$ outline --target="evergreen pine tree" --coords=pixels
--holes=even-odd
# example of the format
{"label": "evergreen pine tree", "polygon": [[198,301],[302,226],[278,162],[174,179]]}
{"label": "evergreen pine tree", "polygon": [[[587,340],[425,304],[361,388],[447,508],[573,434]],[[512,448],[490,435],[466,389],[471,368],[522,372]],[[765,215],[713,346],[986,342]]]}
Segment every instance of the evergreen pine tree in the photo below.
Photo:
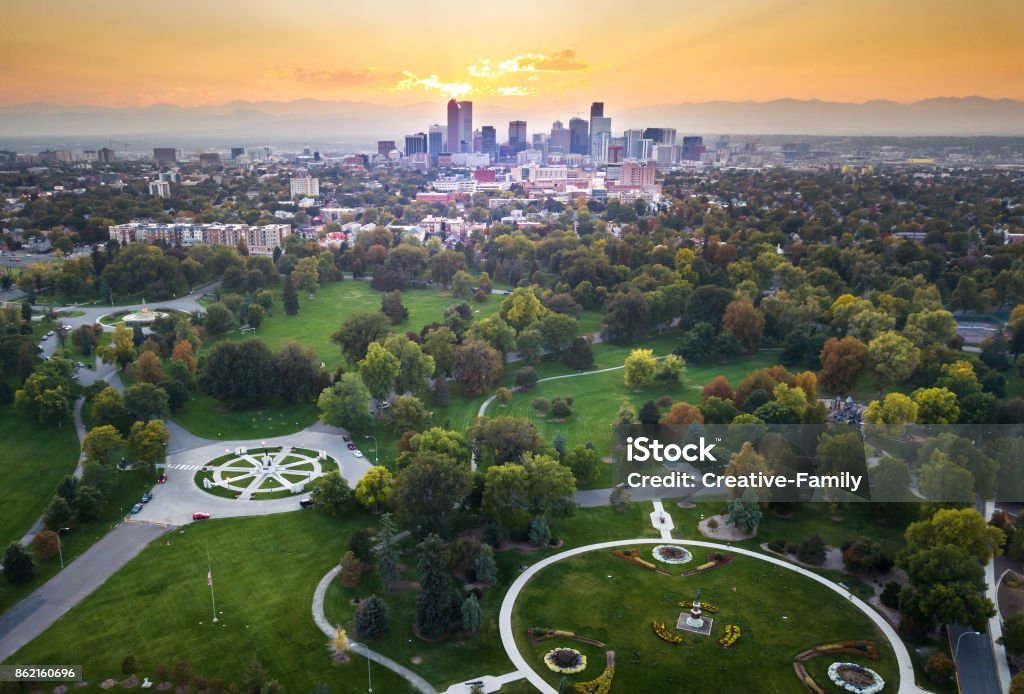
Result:
{"label": "evergreen pine tree", "polygon": [[282,292],[282,299],[284,310],[287,315],[296,315],[299,311],[299,304],[297,290],[289,274],[285,281]]}
{"label": "evergreen pine tree", "polygon": [[551,543],[551,532],[547,521],[545,515],[537,515],[530,524],[529,533],[529,541],[534,545],[540,547],[544,547]]}
{"label": "evergreen pine tree", "polygon": [[389,622],[387,609],[383,600],[376,595],[372,595],[361,603],[355,611],[354,622],[358,638],[369,641],[379,638],[385,634],[389,627]]}
{"label": "evergreen pine tree", "polygon": [[3,577],[11,582],[25,582],[32,579],[36,572],[36,566],[33,558],[21,543],[12,541],[5,552],[3,560]]}
{"label": "evergreen pine tree", "polygon": [[475,561],[475,576],[477,582],[490,584],[496,582],[496,565],[492,548],[489,544],[483,543],[479,549]]}
{"label": "evergreen pine tree", "polygon": [[470,595],[462,604],[461,608],[462,622],[462,626],[465,631],[471,634],[475,634],[479,629],[481,622],[481,611],[478,600],[475,595]]}
{"label": "evergreen pine tree", "polygon": [[451,579],[444,565],[446,550],[444,541],[437,535],[431,533],[419,546],[420,557],[417,569],[420,587],[416,600],[416,628],[419,634],[428,639],[440,638],[451,628],[450,600]]}

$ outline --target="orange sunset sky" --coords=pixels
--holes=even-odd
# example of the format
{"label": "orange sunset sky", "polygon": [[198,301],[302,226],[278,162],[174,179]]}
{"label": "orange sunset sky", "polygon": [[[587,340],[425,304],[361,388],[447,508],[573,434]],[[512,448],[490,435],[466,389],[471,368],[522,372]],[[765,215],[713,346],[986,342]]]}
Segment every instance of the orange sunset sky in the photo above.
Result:
{"label": "orange sunset sky", "polygon": [[524,0],[497,2],[383,0],[280,2],[253,0],[179,0],[155,3],[118,0],[5,0],[0,32],[0,105],[36,102],[129,106],[166,102],[182,105],[217,104],[233,100],[343,99],[396,104],[457,97],[512,106],[579,104],[598,99],[628,107],[681,101],[799,99],[912,101],[939,95],[1024,99],[1024,3],[1019,0],[743,0],[690,1]]}

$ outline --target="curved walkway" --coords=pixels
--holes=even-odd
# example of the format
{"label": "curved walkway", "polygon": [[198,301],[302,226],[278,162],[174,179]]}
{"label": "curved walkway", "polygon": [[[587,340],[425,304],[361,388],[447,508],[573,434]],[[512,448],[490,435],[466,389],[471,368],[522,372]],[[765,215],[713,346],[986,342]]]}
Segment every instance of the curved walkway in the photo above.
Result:
{"label": "curved walkway", "polygon": [[[356,642],[350,642],[350,648],[355,652],[360,653],[372,661],[394,672],[406,680],[416,689],[424,694],[437,694],[436,690],[421,676],[393,660],[370,649],[364,644]],[[320,581],[316,587],[312,604],[312,616],[320,630],[330,639],[334,638],[337,628],[327,619],[324,608],[324,602],[327,590],[330,584],[339,572],[339,567],[334,566]]]}
{"label": "curved walkway", "polygon": [[[557,694],[557,690],[536,673],[519,651],[515,641],[512,624],[512,611],[520,592],[530,579],[545,568],[564,559],[596,550],[609,549],[626,545],[652,545],[665,543],[663,539],[640,538],[605,542],[573,548],[546,558],[532,565],[515,580],[504,597],[499,614],[499,627],[502,643],[510,660],[532,685],[544,694]],[[827,587],[845,598],[869,617],[890,642],[897,659],[900,681],[898,692],[902,694],[915,694],[927,692],[916,686],[912,658],[892,626],[877,612],[866,603],[831,581],[813,572],[780,559],[749,550],[717,543],[695,540],[679,540],[678,544],[722,550],[759,559],[796,572]]]}

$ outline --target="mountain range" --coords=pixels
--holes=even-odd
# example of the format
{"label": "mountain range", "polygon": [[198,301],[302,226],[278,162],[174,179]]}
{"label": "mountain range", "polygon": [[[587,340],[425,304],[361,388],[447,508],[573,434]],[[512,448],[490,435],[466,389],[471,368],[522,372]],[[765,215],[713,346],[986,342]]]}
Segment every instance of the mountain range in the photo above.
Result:
{"label": "mountain range", "polygon": [[[401,140],[402,135],[425,130],[432,123],[444,123],[444,102],[438,101],[395,106],[364,102],[305,99],[290,101],[233,101],[219,105],[186,107],[162,103],[144,107],[66,106],[34,102],[0,108],[0,140],[9,142],[26,138],[40,143],[99,138],[146,140],[206,139],[226,143],[278,141],[350,143],[371,143],[377,139]],[[606,107],[615,131],[652,126],[675,127],[680,134],[719,134],[888,136],[1024,136],[1024,100],[940,97],[908,103],[880,100],[858,103],[784,99],[763,102],[745,101],[690,102],[617,109],[610,102]],[[475,125],[494,123],[502,140],[507,120],[524,117],[545,132],[556,118],[567,124],[570,114],[532,108],[528,112],[479,104],[474,115]]]}

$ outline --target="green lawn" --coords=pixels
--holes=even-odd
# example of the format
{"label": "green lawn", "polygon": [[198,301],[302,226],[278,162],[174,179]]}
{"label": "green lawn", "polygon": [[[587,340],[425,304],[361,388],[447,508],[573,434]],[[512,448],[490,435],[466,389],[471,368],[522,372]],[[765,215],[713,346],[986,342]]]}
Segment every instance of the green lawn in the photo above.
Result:
{"label": "green lawn", "polygon": [[[875,669],[886,681],[886,690],[898,688],[898,675],[893,650],[869,618],[830,590],[792,572],[752,558],[739,557],[730,564],[695,577],[664,576],[616,558],[606,549],[567,559],[544,570],[530,581],[517,600],[513,623],[520,650],[537,671],[556,687],[560,678],[543,664],[542,655],[553,647],[571,646],[588,656],[588,668],[570,681],[587,681],[601,674],[606,649],[616,651],[616,668],[613,691],[803,691],[792,669],[793,656],[806,648],[838,640],[873,639],[878,645],[883,658],[877,662],[846,655],[841,656]],[[651,630],[652,620],[663,621],[672,629],[681,610],[676,601],[692,598],[699,588],[703,599],[719,607],[710,637],[683,633],[684,642],[674,645],[660,641]],[[529,626],[567,630],[606,642],[603,648],[553,638],[532,646],[525,632]],[[727,624],[739,625],[742,636],[730,650],[717,644]],[[693,547],[694,564],[704,559],[708,551]],[[822,677],[815,677],[826,691],[838,691]],[[825,669],[834,659],[822,656],[809,662],[809,667],[822,659]],[[641,556],[649,559],[651,546],[639,546]]]}
{"label": "green lawn", "polygon": [[[254,335],[265,341],[272,350],[277,350],[289,339],[294,340],[313,351],[332,370],[344,362],[339,346],[330,341],[330,337],[347,317],[356,312],[377,312],[380,308],[382,293],[371,289],[369,281],[346,280],[341,282],[331,282],[320,289],[312,300],[302,291],[299,296],[300,310],[296,316],[287,316],[283,309],[280,289],[274,289],[273,316],[268,316],[256,332],[245,335],[234,333],[225,339],[241,340]],[[403,292],[402,300],[409,312],[408,321],[393,327],[397,331],[419,331],[426,325],[435,321],[442,322],[445,308],[461,302],[446,291],[438,289],[411,289]],[[485,303],[470,302],[476,321],[498,311],[502,296],[492,296]],[[215,342],[211,341],[204,345],[203,350],[210,348]]]}
{"label": "green lawn", "polygon": [[305,428],[317,420],[318,411],[314,402],[287,404],[277,400],[266,406],[252,409],[230,410],[215,398],[200,393],[186,403],[181,411],[172,415],[171,419],[192,433],[205,438],[224,440],[240,440],[275,437],[295,432]]}
{"label": "green lawn", "polygon": [[50,501],[60,480],[75,469],[79,454],[79,445],[72,421],[68,418],[61,427],[41,424],[15,412],[12,405],[0,405],[0,439],[3,443],[3,453],[0,457],[0,530],[4,546],[12,540],[20,540],[42,513]]}
{"label": "green lawn", "polygon": [[[107,677],[120,678],[120,662],[129,653],[139,658],[141,676],[153,676],[154,666],[185,660],[192,664],[193,672],[242,684],[247,665],[258,656],[266,672],[290,692],[310,692],[317,683],[326,683],[335,694],[353,694],[366,691],[366,660],[356,657],[347,664],[332,667],[324,636],[311,620],[310,607],[317,581],[342,556],[351,530],[374,522],[369,515],[358,514],[342,520],[330,519],[310,511],[242,519],[216,520],[189,526],[159,539],[36,640],[11,657],[10,662],[72,662],[85,664],[85,678],[95,686]],[[389,671],[374,665],[372,674],[375,691],[405,693],[410,688]],[[206,583],[207,549],[212,557],[219,623],[211,624],[211,595]]]}

